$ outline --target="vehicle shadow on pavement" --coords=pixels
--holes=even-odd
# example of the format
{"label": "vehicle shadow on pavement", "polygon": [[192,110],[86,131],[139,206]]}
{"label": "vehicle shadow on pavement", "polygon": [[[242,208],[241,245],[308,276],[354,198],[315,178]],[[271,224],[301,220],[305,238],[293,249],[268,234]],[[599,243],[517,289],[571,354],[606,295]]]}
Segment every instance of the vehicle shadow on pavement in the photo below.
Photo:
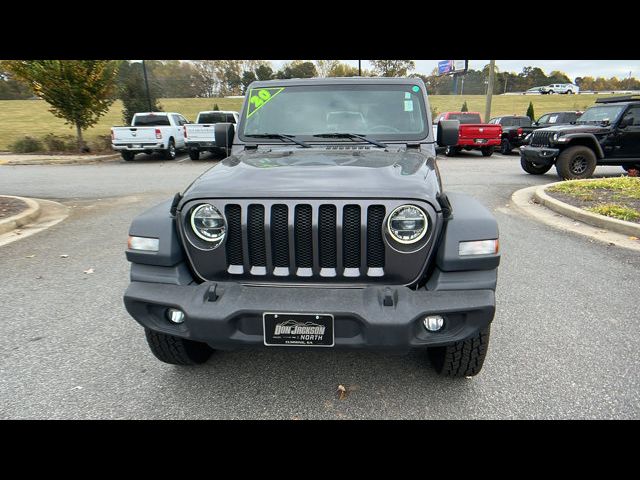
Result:
{"label": "vehicle shadow on pavement", "polygon": [[[162,366],[163,394],[184,398],[185,392],[194,392],[189,398],[196,401],[187,417],[224,418],[441,418],[453,413],[449,408],[458,399],[469,398],[476,387],[470,379],[451,379],[438,376],[430,364],[425,351],[415,350],[407,354],[381,351],[300,351],[276,349],[269,351],[259,350],[217,351],[205,365],[187,370],[179,367]],[[338,389],[339,384],[345,388],[345,395],[341,401]]]}

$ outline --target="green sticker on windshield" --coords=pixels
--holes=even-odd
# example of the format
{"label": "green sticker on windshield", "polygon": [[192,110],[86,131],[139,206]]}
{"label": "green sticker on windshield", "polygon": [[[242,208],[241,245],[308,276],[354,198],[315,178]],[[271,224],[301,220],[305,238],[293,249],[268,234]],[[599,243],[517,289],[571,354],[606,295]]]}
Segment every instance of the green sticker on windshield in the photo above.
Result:
{"label": "green sticker on windshield", "polygon": [[248,118],[270,101],[285,88],[283,87],[276,88],[251,89],[249,93],[249,101],[247,109],[247,118]]}
{"label": "green sticker on windshield", "polygon": [[417,92],[419,92],[419,87],[416,85],[415,84],[412,88],[413,92],[419,93]]}

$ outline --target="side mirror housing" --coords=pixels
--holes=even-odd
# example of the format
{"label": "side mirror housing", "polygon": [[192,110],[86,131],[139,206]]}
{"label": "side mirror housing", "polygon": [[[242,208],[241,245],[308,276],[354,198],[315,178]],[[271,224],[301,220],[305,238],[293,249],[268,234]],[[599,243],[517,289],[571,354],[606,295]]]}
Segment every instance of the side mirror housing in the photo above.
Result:
{"label": "side mirror housing", "polygon": [[214,127],[215,141],[217,146],[225,149],[229,156],[235,133],[235,129],[233,123],[216,123]]}
{"label": "side mirror housing", "polygon": [[618,125],[618,128],[625,128],[632,124],[632,118],[630,117],[623,117],[620,121]]}
{"label": "side mirror housing", "polygon": [[460,122],[457,120],[442,120],[438,123],[437,134],[437,145],[441,147],[454,146],[458,144],[459,134],[459,130]]}

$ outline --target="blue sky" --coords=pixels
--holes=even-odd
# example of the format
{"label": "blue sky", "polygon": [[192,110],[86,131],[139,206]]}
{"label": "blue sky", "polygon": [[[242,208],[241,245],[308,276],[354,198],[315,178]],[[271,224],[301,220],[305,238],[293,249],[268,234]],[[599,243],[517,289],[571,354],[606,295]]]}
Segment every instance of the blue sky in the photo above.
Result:
{"label": "blue sky", "polygon": [[[559,70],[565,72],[572,80],[578,76],[590,76],[594,77],[601,76],[607,77],[616,76],[620,78],[627,78],[630,71],[632,77],[640,78],[640,60],[496,60],[499,71],[509,71],[517,73],[521,72],[524,66],[538,66],[548,74],[553,70]],[[438,60],[416,60],[416,73],[429,74],[437,66]],[[469,68],[477,70],[488,64],[489,60],[469,60]],[[277,68],[288,60],[271,60]],[[357,66],[358,60],[340,60],[346,63]],[[370,66],[367,60],[363,60],[363,68],[369,68]]]}

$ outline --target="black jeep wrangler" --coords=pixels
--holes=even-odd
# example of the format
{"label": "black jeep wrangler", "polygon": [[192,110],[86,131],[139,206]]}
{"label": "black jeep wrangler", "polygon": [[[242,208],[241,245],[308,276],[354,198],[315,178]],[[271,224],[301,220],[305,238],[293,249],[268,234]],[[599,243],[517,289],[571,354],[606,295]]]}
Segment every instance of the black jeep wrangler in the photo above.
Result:
{"label": "black jeep wrangler", "polygon": [[[357,78],[256,81],[248,89],[237,132],[231,123],[215,125],[216,143],[227,147],[231,155],[196,179],[184,192],[136,217],[131,225],[127,258],[131,262],[130,283],[123,297],[128,312],[144,327],[149,346],[157,358],[168,363],[186,365],[205,362],[214,349],[259,346],[425,349],[438,373],[449,376],[470,376],[479,373],[486,354],[495,307],[495,293],[499,260],[497,223],[490,211],[468,195],[443,191],[437,163],[426,87],[420,79]],[[440,122],[437,142],[443,146],[458,144],[458,121]]]}
{"label": "black jeep wrangler", "polygon": [[620,165],[626,170],[640,167],[640,97],[626,96],[624,97],[603,98],[596,100],[596,105],[587,109],[573,125],[550,127],[537,130],[532,133],[528,145],[521,147],[521,167],[528,173],[537,175],[544,174],[555,164],[558,175],[564,179],[582,179],[591,177],[597,165]]}

